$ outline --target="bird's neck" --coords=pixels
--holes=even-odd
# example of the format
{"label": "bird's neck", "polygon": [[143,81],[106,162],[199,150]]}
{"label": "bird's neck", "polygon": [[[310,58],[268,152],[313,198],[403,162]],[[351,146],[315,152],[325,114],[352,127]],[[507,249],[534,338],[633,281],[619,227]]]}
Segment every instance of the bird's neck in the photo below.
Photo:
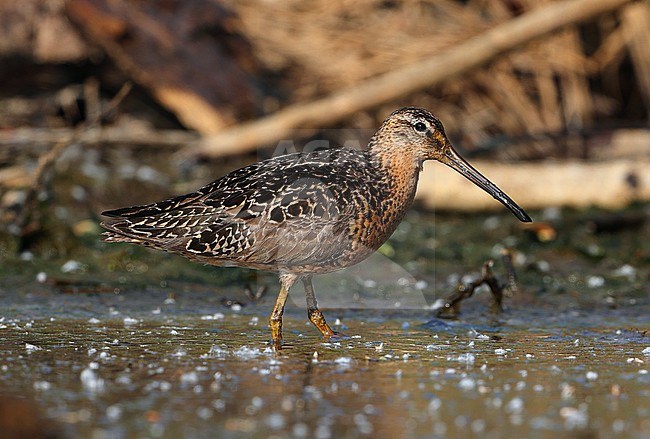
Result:
{"label": "bird's neck", "polygon": [[367,159],[369,164],[369,182],[368,193],[373,195],[368,197],[367,216],[373,220],[363,224],[360,241],[367,249],[376,250],[390,237],[404,217],[414,198],[419,174],[419,166],[398,155],[390,156],[383,151],[379,154],[368,151]]}
{"label": "bird's neck", "polygon": [[407,154],[391,153],[391,151],[383,150],[382,151],[371,155],[373,164],[377,169],[382,181],[386,186],[390,194],[390,198],[405,209],[410,206],[414,198],[417,187],[419,175],[422,168],[422,162]]}

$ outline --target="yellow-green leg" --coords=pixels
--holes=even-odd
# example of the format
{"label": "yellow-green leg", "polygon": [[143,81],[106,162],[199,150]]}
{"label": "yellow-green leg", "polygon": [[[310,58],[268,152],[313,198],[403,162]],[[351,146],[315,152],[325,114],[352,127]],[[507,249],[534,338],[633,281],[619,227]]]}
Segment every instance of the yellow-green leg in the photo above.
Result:
{"label": "yellow-green leg", "polygon": [[280,277],[281,288],[275,303],[273,310],[271,314],[269,323],[271,331],[273,345],[276,350],[281,349],[282,339],[282,321],[283,313],[289,290],[297,279],[297,275],[287,274],[281,274]]}
{"label": "yellow-green leg", "polygon": [[312,281],[312,275],[304,275],[302,278],[303,284],[305,289],[308,313],[308,317],[312,324],[317,327],[324,337],[328,338],[336,334],[327,323],[322,313],[318,308],[317,302],[314,291]]}

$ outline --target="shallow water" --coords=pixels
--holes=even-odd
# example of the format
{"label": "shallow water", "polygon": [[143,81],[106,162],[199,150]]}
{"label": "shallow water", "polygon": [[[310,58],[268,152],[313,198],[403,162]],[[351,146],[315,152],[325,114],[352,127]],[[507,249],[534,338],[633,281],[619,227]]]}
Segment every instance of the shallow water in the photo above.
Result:
{"label": "shallow water", "polygon": [[[412,211],[388,243],[367,262],[342,273],[315,277],[316,292],[327,321],[350,338],[327,344],[307,321],[303,294],[299,287],[291,292],[284,322],[286,348],[277,354],[268,348],[268,316],[277,292],[277,277],[243,270],[204,267],[178,257],[125,245],[100,244],[97,230],[67,245],[55,239],[41,240],[16,256],[0,245],[0,438],[14,427],[28,437],[96,438],[201,437],[405,437],[650,438],[650,242],[639,238],[650,232],[650,222],[601,234],[587,232],[585,225],[597,212],[556,212],[557,239],[540,243],[535,236],[514,226],[509,214],[470,217],[428,214]],[[463,303],[459,320],[435,320],[432,305],[491,257],[496,259],[495,274],[504,279],[499,249],[512,247],[520,290],[505,300],[505,313],[489,314],[490,293],[482,289]],[[246,284],[268,288],[268,294],[255,304],[243,293]]]}
{"label": "shallow water", "polygon": [[475,316],[472,322],[428,320],[425,312],[388,318],[368,312],[354,317],[348,313],[336,327],[350,337],[336,342],[324,342],[302,316],[291,310],[285,322],[285,348],[277,354],[268,347],[268,327],[260,307],[188,316],[173,304],[124,315],[109,304],[112,300],[96,296],[83,299],[97,317],[20,319],[4,318],[0,325],[0,384],[4,400],[28,398],[46,422],[44,430],[66,437],[323,437],[647,437],[650,433],[650,337],[643,332],[650,328],[647,316],[611,312],[605,325],[596,326],[587,313],[566,312],[554,325],[507,313],[498,318]]}

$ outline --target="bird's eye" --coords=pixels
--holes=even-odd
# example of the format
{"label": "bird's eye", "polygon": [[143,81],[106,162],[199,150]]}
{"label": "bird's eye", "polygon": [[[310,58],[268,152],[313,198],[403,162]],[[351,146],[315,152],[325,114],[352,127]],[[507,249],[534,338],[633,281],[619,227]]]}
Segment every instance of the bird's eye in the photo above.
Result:
{"label": "bird's eye", "polygon": [[414,126],[415,130],[422,133],[427,131],[427,129],[426,125],[422,122],[417,122]]}

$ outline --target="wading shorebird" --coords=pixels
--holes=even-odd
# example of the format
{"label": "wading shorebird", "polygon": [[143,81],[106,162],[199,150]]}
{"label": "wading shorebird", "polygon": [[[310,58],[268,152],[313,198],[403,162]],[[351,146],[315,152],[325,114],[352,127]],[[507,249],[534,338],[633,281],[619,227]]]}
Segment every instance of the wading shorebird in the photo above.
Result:
{"label": "wading shorebird", "polygon": [[235,266],[278,272],[281,288],[269,320],[274,348],[280,348],[282,341],[282,317],[289,290],[298,279],[302,280],[306,294],[308,318],[326,338],[336,335],[319,310],[312,283],[312,276],[345,268],[362,261],[379,248],[392,234],[413,202],[422,165],[425,160],[436,160],[454,169],[506,206],[522,222],[531,222],[530,217],[509,197],[457,154],[448,140],[441,122],[427,110],[408,107],[394,111],[371,138],[365,150],[338,148],[322,151],[283,155],[246,166],[218,179],[195,192],[148,205],[129,207],[103,212],[109,219],[102,223],[105,241],[133,243],[179,254],[196,261],[215,266]]}

